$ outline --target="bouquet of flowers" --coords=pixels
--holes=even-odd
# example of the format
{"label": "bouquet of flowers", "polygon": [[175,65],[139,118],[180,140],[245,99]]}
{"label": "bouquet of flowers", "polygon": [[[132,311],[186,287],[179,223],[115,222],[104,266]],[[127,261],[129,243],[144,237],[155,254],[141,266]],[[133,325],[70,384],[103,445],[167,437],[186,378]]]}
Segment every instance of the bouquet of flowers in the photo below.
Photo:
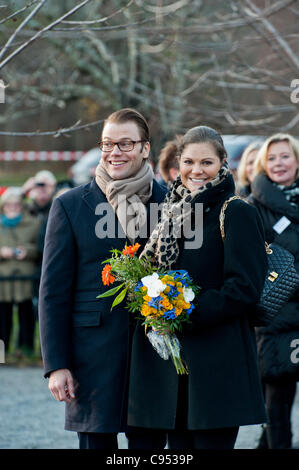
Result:
{"label": "bouquet of flowers", "polygon": [[200,288],[193,283],[187,271],[182,270],[159,272],[158,268],[152,265],[147,257],[137,258],[136,253],[140,246],[137,242],[134,246],[126,246],[122,251],[115,249],[111,250],[112,256],[103,262],[105,266],[102,271],[102,283],[107,286],[116,282],[120,282],[120,284],[97,297],[102,298],[118,294],[113,301],[111,309],[123,301],[127,295],[127,307],[130,312],[137,312],[142,320],[147,336],[154,348],[164,360],[172,359],[178,374],[188,374],[188,370],[181,357],[180,351],[181,347],[175,331],[182,331],[183,323],[189,321],[189,316],[194,307],[193,301]]}

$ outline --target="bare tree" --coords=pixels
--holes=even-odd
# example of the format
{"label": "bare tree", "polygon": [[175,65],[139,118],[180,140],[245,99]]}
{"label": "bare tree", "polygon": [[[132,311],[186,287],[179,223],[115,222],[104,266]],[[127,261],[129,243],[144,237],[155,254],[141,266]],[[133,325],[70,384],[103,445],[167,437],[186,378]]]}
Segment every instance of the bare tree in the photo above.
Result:
{"label": "bare tree", "polygon": [[[298,43],[298,9],[296,0],[278,0],[274,2],[263,0],[240,0],[204,2],[200,0],[93,0],[60,2],[56,0],[22,0],[0,9],[0,35],[2,47],[0,53],[0,74],[7,87],[5,113],[0,116],[0,135],[5,135],[7,143],[17,145],[28,137],[36,137],[40,145],[51,147],[80,148],[92,145],[94,132],[87,132],[95,126],[99,126],[107,113],[121,106],[135,106],[148,117],[155,137],[155,149],[157,153],[163,140],[201,122],[213,126],[223,133],[266,134],[282,130],[295,132],[298,121],[298,106],[290,101],[292,79],[299,78]],[[54,139],[68,136],[72,139]]]}

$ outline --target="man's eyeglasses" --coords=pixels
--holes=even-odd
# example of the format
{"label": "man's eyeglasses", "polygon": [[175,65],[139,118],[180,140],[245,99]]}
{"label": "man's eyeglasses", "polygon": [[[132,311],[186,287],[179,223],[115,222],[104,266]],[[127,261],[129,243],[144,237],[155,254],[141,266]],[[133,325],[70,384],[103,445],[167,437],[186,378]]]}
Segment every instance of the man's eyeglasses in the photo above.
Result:
{"label": "man's eyeglasses", "polygon": [[99,142],[99,146],[102,151],[105,152],[109,152],[113,150],[115,145],[117,145],[120,151],[127,152],[132,151],[137,143],[146,142],[143,140],[134,141],[132,140],[124,140],[119,142],[105,141]]}

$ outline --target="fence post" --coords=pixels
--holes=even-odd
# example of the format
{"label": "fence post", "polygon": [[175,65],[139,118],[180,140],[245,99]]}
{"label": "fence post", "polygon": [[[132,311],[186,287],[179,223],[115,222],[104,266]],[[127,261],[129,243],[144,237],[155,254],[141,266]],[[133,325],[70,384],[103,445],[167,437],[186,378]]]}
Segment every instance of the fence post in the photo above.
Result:
{"label": "fence post", "polygon": [[5,85],[3,80],[1,78],[0,80],[0,103],[5,103]]}
{"label": "fence post", "polygon": [[0,364],[3,363],[5,363],[5,345],[3,340],[0,340]]}

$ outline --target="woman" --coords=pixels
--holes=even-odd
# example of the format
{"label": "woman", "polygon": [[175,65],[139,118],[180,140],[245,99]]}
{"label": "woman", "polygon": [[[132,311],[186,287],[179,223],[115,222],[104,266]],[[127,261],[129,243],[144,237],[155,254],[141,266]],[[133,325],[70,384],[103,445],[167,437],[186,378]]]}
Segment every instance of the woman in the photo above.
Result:
{"label": "woman", "polygon": [[[6,351],[8,350],[11,335],[13,306],[15,303],[18,307],[19,323],[19,333],[18,346],[29,352],[33,352],[34,340],[34,329],[35,321],[32,303],[32,280],[25,280],[34,274],[36,268],[35,263],[38,254],[37,241],[39,230],[39,223],[36,219],[25,212],[22,205],[22,201],[21,192],[16,188],[11,187],[7,189],[1,198],[0,215],[0,278],[5,278],[0,281],[0,338],[4,341]],[[14,277],[19,277],[19,280],[13,280]]]}
{"label": "woman", "polygon": [[166,142],[160,153],[158,157],[159,170],[163,180],[163,183],[168,189],[179,174],[179,167],[177,158],[177,154],[180,136],[181,135],[177,135],[175,139]]}
{"label": "woman", "polygon": [[[226,153],[221,136],[210,127],[200,126],[190,130],[183,136],[179,150],[180,175],[174,183],[166,198],[170,210],[183,204],[193,207],[199,203],[203,205],[202,228],[192,216],[193,229],[203,229],[203,242],[200,248],[186,248],[184,237],[176,239],[171,228],[177,221],[165,209],[161,222],[154,231],[143,253],[155,256],[161,269],[186,269],[197,285],[201,287],[197,308],[190,315],[191,323],[179,337],[182,347],[182,353],[189,370],[189,375],[178,376],[173,364],[160,358],[145,336],[144,329],[137,324],[133,340],[130,383],[128,420],[130,425],[168,430],[169,447],[173,449],[233,449],[239,426],[265,422],[265,412],[257,365],[254,330],[248,322],[263,288],[267,265],[262,225],[256,210],[242,200],[233,200],[228,205],[225,217],[225,240],[221,237],[219,216],[222,206],[234,193],[234,183],[226,163]],[[160,236],[166,224],[170,224],[170,233],[165,239]]]}
{"label": "woman", "polygon": [[248,197],[251,191],[251,184],[253,180],[253,176],[254,164],[258,152],[262,144],[258,142],[253,142],[247,146],[242,154],[238,167],[237,172],[237,188],[236,193],[243,197]]}
{"label": "woman", "polygon": [[[252,184],[252,193],[248,200],[256,207],[262,219],[264,227],[266,240],[269,243],[275,242],[285,248],[295,256],[295,268],[299,271],[299,150],[298,141],[288,134],[281,133],[269,137],[264,143],[259,152],[255,165],[255,177]],[[275,343],[279,348],[287,348],[286,357],[291,353],[290,342],[286,340],[293,330],[299,332],[299,295],[292,298],[281,310],[270,326],[256,328],[259,356],[259,364],[263,382],[268,420],[267,427],[261,438],[259,446],[272,448],[274,449],[291,447],[292,438],[290,416],[296,389],[296,377],[279,377],[270,379],[278,365],[278,360],[272,352]]]}

